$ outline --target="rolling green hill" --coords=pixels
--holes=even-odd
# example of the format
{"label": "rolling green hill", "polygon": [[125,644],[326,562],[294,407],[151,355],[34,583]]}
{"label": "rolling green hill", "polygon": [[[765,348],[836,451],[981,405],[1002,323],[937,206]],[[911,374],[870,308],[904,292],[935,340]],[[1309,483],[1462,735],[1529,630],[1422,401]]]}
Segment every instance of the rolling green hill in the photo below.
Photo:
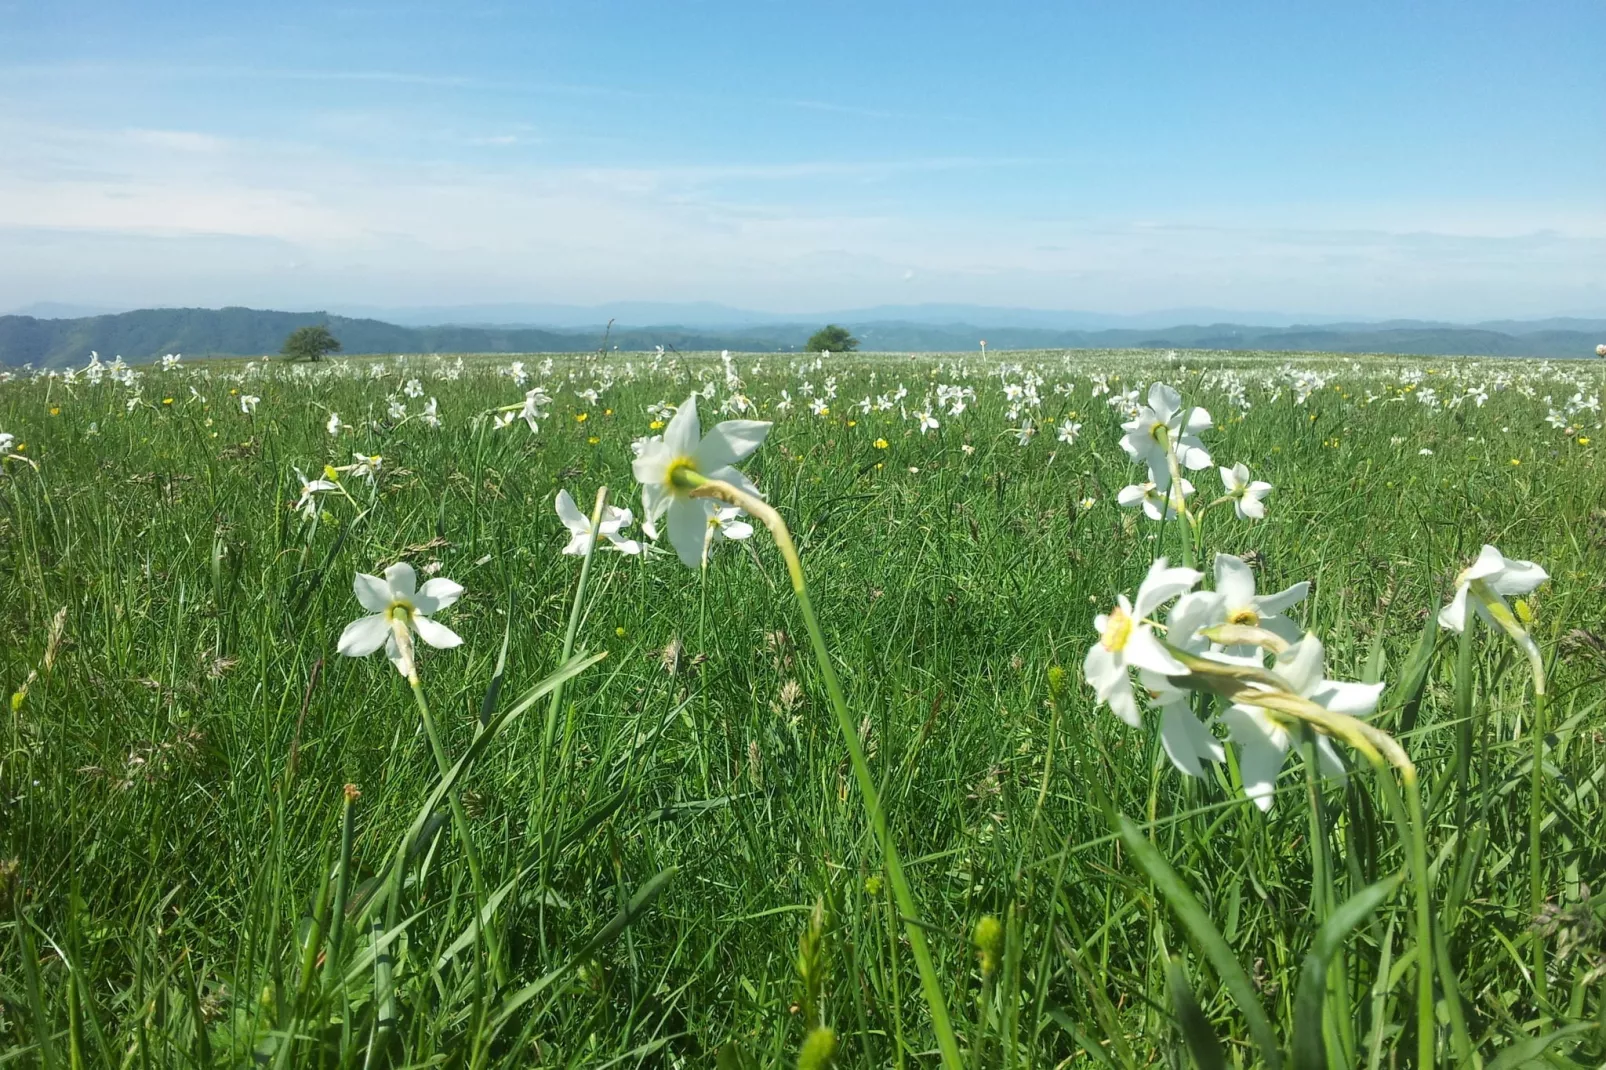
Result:
{"label": "rolling green hill", "polygon": [[[275,354],[290,331],[309,324],[324,324],[341,340],[344,354],[459,352],[527,353],[591,351],[603,343],[604,330],[557,330],[534,327],[441,326],[405,327],[371,319],[348,318],[320,312],[287,312],[232,307],[220,309],[152,309],[71,319],[0,316],[0,365],[47,367],[84,363],[92,352],[133,362],[152,360],[169,352],[193,357]],[[1272,328],[1235,324],[1185,325],[1159,329],[1078,330],[883,321],[845,324],[861,339],[863,349],[879,351],[969,351],[984,337],[994,350],[1036,348],[1171,348],[1567,358],[1591,356],[1599,338],[1582,330],[1552,329],[1502,331],[1473,327],[1358,324]],[[700,329],[671,326],[613,329],[606,344],[624,351],[650,351],[658,345],[683,350],[797,351],[818,322]]]}

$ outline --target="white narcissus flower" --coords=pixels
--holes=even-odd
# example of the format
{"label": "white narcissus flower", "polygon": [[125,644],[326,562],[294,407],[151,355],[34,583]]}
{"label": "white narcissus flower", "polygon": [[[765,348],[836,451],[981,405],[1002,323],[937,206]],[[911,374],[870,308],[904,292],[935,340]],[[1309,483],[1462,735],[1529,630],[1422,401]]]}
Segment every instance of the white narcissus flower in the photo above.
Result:
{"label": "white narcissus flower", "polygon": [[439,428],[442,422],[438,414],[438,404],[436,398],[430,397],[424,408],[420,418],[425,425],[432,428]]}
{"label": "white narcissus flower", "polygon": [[1219,468],[1226,496],[1233,499],[1238,518],[1262,518],[1266,515],[1263,500],[1274,487],[1266,481],[1249,480],[1249,472],[1246,465],[1240,462],[1231,468],[1223,467]]}
{"label": "white narcissus flower", "polygon": [[339,435],[345,426],[337,412],[331,412],[326,423],[326,430],[331,435]]}
{"label": "white narcissus flower", "polygon": [[626,554],[640,554],[643,548],[637,540],[625,538],[619,533],[633,522],[633,515],[630,509],[605,505],[596,533],[592,532],[590,518],[581,512],[567,489],[558,493],[555,504],[557,514],[571,535],[570,540],[561,552],[566,555],[585,556],[596,534],[602,535],[613,549]]}
{"label": "white narcissus flower", "polygon": [[388,567],[382,577],[359,573],[355,577],[354,594],[369,614],[350,623],[343,631],[338,644],[338,653],[353,657],[367,656],[385,645],[390,661],[405,675],[411,675],[410,652],[401,650],[394,631],[398,623],[436,649],[453,649],[462,643],[461,637],[444,625],[431,619],[432,615],[456,602],[465,590],[458,584],[446,578],[432,578],[418,589],[416,573],[411,565],[401,562]]}
{"label": "white narcissus flower", "polygon": [[258,396],[247,394],[242,394],[239,399],[242,413],[248,415],[253,414],[261,400]]}
{"label": "white narcissus flower", "polygon": [[644,525],[667,515],[667,533],[682,562],[691,568],[701,565],[707,523],[715,503],[690,497],[691,488],[676,477],[683,471],[711,480],[723,481],[756,496],[762,496],[755,485],[733,466],[755,452],[773,425],[767,421],[729,420],[716,425],[705,437],[701,435],[694,393],[677,411],[664,430],[662,438],[646,442],[633,463],[634,476],[642,484]]}
{"label": "white narcissus flower", "polygon": [[1195,490],[1189,479],[1183,478],[1168,493],[1153,481],[1129,485],[1118,492],[1117,500],[1120,505],[1128,507],[1141,504],[1143,511],[1153,520],[1170,519],[1176,517],[1185,503],[1194,494]]}
{"label": "white narcissus flower", "polygon": [[[1451,601],[1440,612],[1439,621],[1442,626],[1458,633],[1464,630],[1467,621],[1469,592],[1473,582],[1480,582],[1498,603],[1504,604],[1503,596],[1527,594],[1549,578],[1548,573],[1539,565],[1531,561],[1508,559],[1494,546],[1485,544],[1475,562],[1456,577],[1456,592]],[[1493,625],[1482,599],[1473,597],[1471,607]]]}
{"label": "white narcissus flower", "polygon": [[[1263,812],[1271,808],[1276,781],[1294,736],[1280,719],[1259,706],[1237,701],[1220,715],[1238,752],[1239,769],[1246,793]],[[1385,685],[1344,682],[1324,679],[1324,649],[1315,635],[1307,635],[1278,656],[1272,671],[1288,685],[1289,692],[1335,713],[1361,718],[1373,712]],[[1342,779],[1346,770],[1326,735],[1316,733],[1315,742],[1319,769],[1326,775]]]}
{"label": "white narcissus flower", "polygon": [[1298,641],[1302,633],[1298,625],[1281,613],[1305,598],[1309,592],[1310,584],[1304,580],[1276,594],[1258,595],[1253,571],[1245,561],[1231,554],[1217,554],[1214,560],[1215,591],[1223,596],[1222,615],[1217,622],[1264,629],[1292,643]]}
{"label": "white narcissus flower", "polygon": [[546,407],[552,403],[552,398],[545,393],[539,386],[526,392],[525,400],[519,414],[526,422],[532,433],[537,433],[539,429],[538,420],[547,416]]}
{"label": "white narcissus flower", "polygon": [[1174,450],[1183,468],[1195,471],[1210,467],[1211,459],[1198,435],[1213,426],[1208,410],[1196,406],[1184,408],[1180,394],[1174,388],[1162,383],[1153,383],[1149,391],[1147,405],[1140,406],[1135,418],[1121,425],[1126,432],[1119,443],[1132,459],[1147,464],[1152,473],[1163,473],[1169,470],[1168,447]]}
{"label": "white narcissus flower", "polygon": [[1061,425],[1058,431],[1058,441],[1065,444],[1074,444],[1078,438],[1082,424],[1067,419]]}
{"label": "white narcissus flower", "polygon": [[750,538],[754,532],[753,525],[743,518],[746,514],[739,508],[731,505],[715,504],[708,521],[710,543],[717,543],[722,540],[739,541]]}
{"label": "white narcissus flower", "polygon": [[922,411],[917,417],[920,432],[924,434],[939,427],[939,420],[928,411]]}
{"label": "white narcissus flower", "polygon": [[1159,558],[1153,564],[1138,590],[1135,601],[1129,601],[1124,594],[1119,596],[1117,605],[1109,614],[1098,614],[1093,624],[1101,639],[1089,649],[1084,661],[1084,675],[1100,701],[1108,704],[1116,715],[1135,728],[1142,724],[1128,674],[1128,668],[1144,669],[1163,675],[1184,675],[1188,671],[1157,639],[1147,618],[1169,599],[1191,590],[1203,576],[1194,569],[1168,567],[1166,558]]}

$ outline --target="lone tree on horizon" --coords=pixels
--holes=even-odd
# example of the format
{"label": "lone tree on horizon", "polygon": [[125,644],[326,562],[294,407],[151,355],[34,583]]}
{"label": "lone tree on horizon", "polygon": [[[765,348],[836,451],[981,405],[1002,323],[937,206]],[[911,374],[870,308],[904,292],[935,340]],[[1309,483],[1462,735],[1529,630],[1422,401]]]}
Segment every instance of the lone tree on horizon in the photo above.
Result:
{"label": "lone tree on horizon", "polygon": [[341,344],[324,325],[308,325],[297,328],[286,338],[281,351],[282,355],[293,360],[321,361],[325,355],[341,350]]}
{"label": "lone tree on horizon", "polygon": [[828,351],[833,352],[852,352],[857,349],[859,342],[846,328],[833,324],[829,324],[810,336],[805,346],[805,351],[812,352]]}

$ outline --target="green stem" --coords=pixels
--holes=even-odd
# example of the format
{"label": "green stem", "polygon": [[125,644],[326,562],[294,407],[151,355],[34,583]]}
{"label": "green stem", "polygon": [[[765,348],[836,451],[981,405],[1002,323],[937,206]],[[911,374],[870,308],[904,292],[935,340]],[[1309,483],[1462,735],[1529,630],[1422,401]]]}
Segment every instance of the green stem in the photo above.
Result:
{"label": "green stem", "polygon": [[[1529,891],[1529,918],[1537,920],[1544,906],[1544,892],[1541,851],[1544,781],[1543,766],[1548,702],[1542,665],[1535,658],[1534,693],[1534,714],[1530,728],[1533,736],[1533,749],[1529,807],[1529,857],[1528,861]],[[1534,929],[1532,944],[1532,964],[1537,999],[1542,1005],[1548,997],[1548,985],[1545,942],[1541,933]]]}
{"label": "green stem", "polygon": [[883,856],[883,860],[918,970],[944,1066],[951,1070],[963,1070],[964,1065],[944,997],[929,950],[924,929],[889,828],[881,800],[858,739],[858,735],[808,594],[801,562],[785,522],[769,504],[722,481],[707,480],[693,472],[681,470],[695,497],[716,498],[738,506],[765,523],[786,563],[791,583],[845,744],[865,808]]}

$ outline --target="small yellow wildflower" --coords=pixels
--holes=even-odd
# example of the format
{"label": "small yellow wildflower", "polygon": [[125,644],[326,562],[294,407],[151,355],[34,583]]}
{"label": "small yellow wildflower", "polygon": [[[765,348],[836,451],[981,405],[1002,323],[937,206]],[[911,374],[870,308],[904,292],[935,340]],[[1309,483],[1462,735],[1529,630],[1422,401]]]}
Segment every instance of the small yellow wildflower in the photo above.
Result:
{"label": "small yellow wildflower", "polygon": [[882,450],[886,450],[889,446],[888,442],[883,438],[877,438],[873,444],[875,449]]}
{"label": "small yellow wildflower", "polygon": [[857,426],[857,420],[848,420],[846,425],[849,429]]}
{"label": "small yellow wildflower", "polygon": [[603,415],[606,416],[612,416],[614,411],[610,408],[605,409]]}
{"label": "small yellow wildflower", "polygon": [[163,398],[161,403],[165,406],[172,405],[174,400],[172,397]]}
{"label": "small yellow wildflower", "polygon": [[665,425],[664,420],[655,419],[649,424],[650,430],[661,430]]}
{"label": "small yellow wildflower", "polygon": [[1510,466],[1519,466],[1522,462],[1517,458],[1511,458],[1509,462]]}
{"label": "small yellow wildflower", "polygon": [[576,413],[574,418],[577,423],[583,423],[587,421],[590,415],[586,412]]}
{"label": "small yellow wildflower", "polygon": [[595,435],[588,437],[587,441],[589,445],[596,445],[600,443],[600,437]]}
{"label": "small yellow wildflower", "polygon": [[1589,446],[1591,439],[1587,436],[1579,436],[1576,440],[1577,444],[1581,446]]}
{"label": "small yellow wildflower", "polygon": [[59,406],[52,406],[49,411],[50,416],[57,416],[60,414],[61,410]]}

